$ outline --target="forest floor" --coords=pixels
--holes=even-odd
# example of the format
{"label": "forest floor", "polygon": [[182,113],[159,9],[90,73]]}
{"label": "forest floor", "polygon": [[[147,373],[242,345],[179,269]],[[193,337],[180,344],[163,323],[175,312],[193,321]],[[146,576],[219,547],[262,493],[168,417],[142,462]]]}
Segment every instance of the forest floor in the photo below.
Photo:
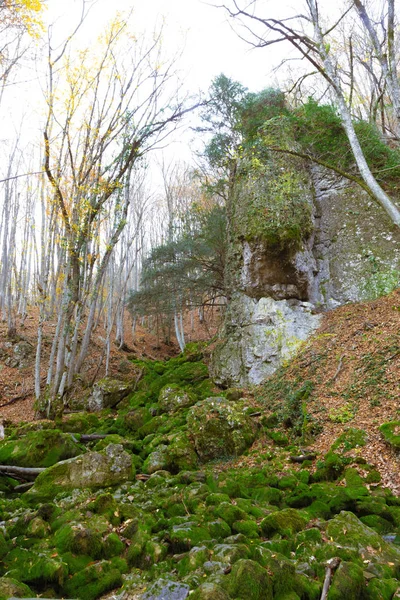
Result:
{"label": "forest floor", "polygon": [[[17,334],[13,340],[7,339],[7,324],[0,321],[0,420],[17,422],[34,420],[35,416],[34,401],[34,369],[38,322],[38,310],[33,306],[24,322],[17,327]],[[162,334],[158,334],[144,325],[137,324],[134,336],[132,330],[132,319],[126,311],[124,325],[125,339],[123,349],[119,348],[112,337],[109,366],[109,376],[126,380],[135,375],[136,370],[129,360],[133,358],[145,358],[157,360],[164,360],[180,353],[179,347],[174,335],[168,344],[162,340]],[[105,331],[101,323],[93,334],[89,352],[80,378],[85,386],[105,376],[105,364],[104,349]],[[187,342],[193,341],[208,340],[216,334],[221,317],[217,309],[205,311],[205,320],[200,323],[197,312],[185,317],[185,338]],[[42,383],[46,378],[46,369],[56,324],[50,320],[44,324],[42,367],[41,372]],[[26,354],[18,364],[15,359],[14,347],[23,341]]]}
{"label": "forest floor", "polygon": [[[400,495],[400,463],[398,453],[385,444],[379,432],[379,427],[384,421],[399,420],[400,402],[400,289],[390,295],[371,302],[346,305],[325,314],[320,328],[307,343],[303,350],[281,374],[286,387],[291,381],[294,389],[307,381],[312,383],[312,393],[307,402],[307,411],[318,424],[321,431],[307,448],[323,456],[342,432],[351,427],[366,431],[368,438],[366,446],[353,450],[355,456],[375,465],[385,485]],[[5,325],[0,323],[0,420],[27,421],[34,419],[33,379],[34,352],[38,318],[32,312],[19,333],[21,338],[32,345],[32,356],[22,368],[7,366],[4,357],[8,353]],[[126,320],[126,346],[120,351],[113,343],[110,360],[110,375],[127,379],[130,375],[130,357],[162,360],[180,353],[176,342],[169,345],[160,342],[155,334],[139,326],[133,339],[128,314]],[[193,325],[187,318],[185,327],[187,340],[209,340],[216,332],[221,315],[215,313],[206,317],[206,324],[200,324],[196,318]],[[83,377],[88,383],[96,372],[103,350],[103,331],[99,328],[95,333]],[[268,395],[271,389],[268,385],[264,388],[253,390],[255,402],[260,398],[268,404]],[[44,362],[50,348],[54,325],[47,324]],[[272,379],[276,398],[279,402],[279,378]],[[241,457],[236,462],[242,466],[251,458]],[[97,379],[104,375],[104,363],[97,373]]]}

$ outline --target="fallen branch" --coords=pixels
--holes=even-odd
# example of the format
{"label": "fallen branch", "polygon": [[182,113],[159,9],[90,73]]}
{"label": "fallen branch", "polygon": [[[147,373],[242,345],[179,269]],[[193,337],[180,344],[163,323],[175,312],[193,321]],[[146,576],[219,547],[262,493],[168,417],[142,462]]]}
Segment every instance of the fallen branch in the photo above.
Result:
{"label": "fallen branch", "polygon": [[331,581],[332,575],[335,570],[339,565],[341,561],[341,559],[337,557],[333,557],[327,561],[326,566],[326,571],[324,583],[320,600],[326,600],[327,598],[330,585]]}
{"label": "fallen branch", "polygon": [[13,474],[20,475],[26,477],[35,477],[45,470],[45,468],[30,468],[20,467],[12,465],[0,465],[0,473]]}
{"label": "fallen branch", "polygon": [[82,434],[80,437],[80,441],[84,443],[87,442],[103,439],[107,437],[112,434]]}
{"label": "fallen branch", "polygon": [[34,485],[34,482],[26,482],[28,483],[21,484],[13,488],[13,492],[24,492],[29,489]]}

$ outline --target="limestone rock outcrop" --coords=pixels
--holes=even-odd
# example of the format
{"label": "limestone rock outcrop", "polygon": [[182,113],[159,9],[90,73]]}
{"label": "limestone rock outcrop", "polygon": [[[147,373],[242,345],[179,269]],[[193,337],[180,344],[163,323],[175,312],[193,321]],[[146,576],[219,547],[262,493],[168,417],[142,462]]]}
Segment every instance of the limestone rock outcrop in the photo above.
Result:
{"label": "limestone rock outcrop", "polygon": [[[282,218],[282,238],[276,235],[276,222],[272,240],[268,217],[276,203],[282,202],[271,195],[274,185],[262,184],[260,193],[256,197],[247,188],[239,190],[234,198],[229,223],[230,236],[227,257],[227,284],[231,295],[219,341],[213,355],[211,370],[216,383],[225,386],[238,385],[245,386],[262,383],[280,366],[297,352],[301,345],[318,327],[322,312],[350,302],[371,299],[389,291],[400,284],[400,233],[381,208],[360,188],[317,166],[308,169],[296,163],[287,165],[288,176],[302,169],[304,177],[295,189],[296,201],[291,208],[294,213],[288,216],[296,226],[294,237],[291,241],[286,220]],[[299,228],[305,232],[299,240]],[[304,218],[309,214],[309,226]]]}

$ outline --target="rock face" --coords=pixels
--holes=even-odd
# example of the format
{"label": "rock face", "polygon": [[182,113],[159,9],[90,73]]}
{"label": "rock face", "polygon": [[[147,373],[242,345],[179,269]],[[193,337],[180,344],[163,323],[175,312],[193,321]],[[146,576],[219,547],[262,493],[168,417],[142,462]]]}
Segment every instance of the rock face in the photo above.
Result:
{"label": "rock face", "polygon": [[[346,303],[377,297],[400,284],[400,234],[383,211],[357,186],[333,176],[320,168],[314,167],[306,174],[307,182],[297,186],[298,204],[309,208],[311,226],[304,228],[304,237],[291,242],[285,229],[280,243],[271,243],[267,221],[270,208],[277,201],[269,191],[275,186],[264,186],[265,194],[254,203],[254,195],[245,190],[237,194],[233,202],[230,219],[230,235],[227,264],[227,281],[231,296],[219,342],[214,353],[211,370],[217,383],[223,386],[260,384],[297,351],[301,344],[319,325],[320,317],[316,314]],[[288,164],[287,171],[289,175],[304,167]],[[303,218],[304,208],[298,217]]]}
{"label": "rock face", "polygon": [[60,462],[49,468],[37,477],[34,487],[28,492],[35,495],[51,497],[63,489],[68,490],[87,488],[96,488],[119,484],[134,477],[134,470],[132,466],[132,458],[123,448],[121,444],[109,444],[103,452],[88,452],[81,456]]}
{"label": "rock face", "polygon": [[255,427],[250,417],[245,414],[243,402],[232,402],[222,397],[213,397],[199,402],[190,409],[187,418],[188,427],[194,442],[195,450],[202,461],[212,460],[217,458],[240,455],[252,444],[256,436]]}
{"label": "rock face", "polygon": [[100,380],[94,385],[92,393],[88,399],[87,404],[87,409],[92,412],[98,412],[105,408],[112,408],[128,395],[132,390],[132,385],[133,384],[107,377]]}
{"label": "rock face", "polygon": [[258,300],[242,294],[236,294],[232,300],[228,309],[224,330],[221,336],[223,341],[219,345],[214,353],[211,372],[217,384],[227,387],[233,385],[260,384],[296,352],[300,346],[319,325],[321,316],[311,313],[312,304],[293,300],[277,300],[263,297]]}

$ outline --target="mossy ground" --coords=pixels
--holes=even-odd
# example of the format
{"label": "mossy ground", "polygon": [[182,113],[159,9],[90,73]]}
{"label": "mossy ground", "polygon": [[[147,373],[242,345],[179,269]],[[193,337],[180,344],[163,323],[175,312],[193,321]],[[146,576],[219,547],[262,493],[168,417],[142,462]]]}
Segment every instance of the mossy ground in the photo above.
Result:
{"label": "mossy ground", "polygon": [[[227,391],[228,402],[239,405],[254,425],[257,441],[242,454],[204,463],[197,454],[186,419],[191,407],[185,404],[167,415],[157,402],[161,390],[172,383],[200,402],[209,397],[213,388],[198,354],[192,352],[188,361],[184,356],[162,363],[143,362],[145,377],[120,411],[105,411],[92,419],[81,413],[60,424],[64,436],[75,429],[74,436],[93,431],[109,434],[105,440],[91,442],[81,450],[104,451],[108,443],[120,444],[132,457],[138,477],[101,490],[54,488],[50,500],[12,492],[17,483],[5,477],[0,506],[5,531],[0,536],[0,599],[3,589],[15,590],[12,595],[24,594],[96,600],[115,588],[144,599],[149,589],[177,590],[198,600],[290,599],[319,600],[328,558],[338,557],[342,560],[333,580],[331,595],[338,599],[347,585],[354,599],[391,598],[400,581],[400,499],[380,484],[378,471],[359,457],[369,439],[363,430],[352,426],[337,436],[327,453],[296,464],[289,459],[303,454],[305,430],[312,436],[306,405],[314,393],[314,386],[305,381],[287,382],[287,404],[272,411],[269,405]],[[162,461],[155,472],[148,467],[155,453],[161,454]],[[60,429],[49,423],[48,431],[60,436]],[[27,434],[29,427],[20,429],[20,437]]]}

